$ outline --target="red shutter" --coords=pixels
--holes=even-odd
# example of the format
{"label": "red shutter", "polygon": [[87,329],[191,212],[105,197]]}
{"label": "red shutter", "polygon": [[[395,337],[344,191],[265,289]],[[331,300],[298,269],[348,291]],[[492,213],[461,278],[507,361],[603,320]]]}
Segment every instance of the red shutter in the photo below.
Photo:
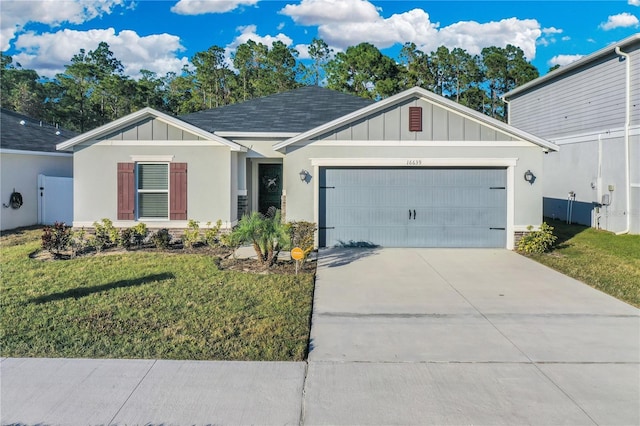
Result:
{"label": "red shutter", "polygon": [[170,163],[170,192],[169,196],[170,200],[170,220],[187,220],[187,163]]}
{"label": "red shutter", "polygon": [[416,132],[422,132],[422,107],[409,107],[409,131]]}
{"label": "red shutter", "polygon": [[135,163],[118,163],[117,168],[117,220],[135,220],[135,172]]}

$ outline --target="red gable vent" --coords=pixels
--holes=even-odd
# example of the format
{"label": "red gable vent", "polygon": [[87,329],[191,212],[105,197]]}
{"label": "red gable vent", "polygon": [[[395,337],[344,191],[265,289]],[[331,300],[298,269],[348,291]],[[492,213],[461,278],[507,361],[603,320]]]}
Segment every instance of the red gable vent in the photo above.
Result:
{"label": "red gable vent", "polygon": [[422,132],[422,107],[409,107],[409,131],[414,132]]}

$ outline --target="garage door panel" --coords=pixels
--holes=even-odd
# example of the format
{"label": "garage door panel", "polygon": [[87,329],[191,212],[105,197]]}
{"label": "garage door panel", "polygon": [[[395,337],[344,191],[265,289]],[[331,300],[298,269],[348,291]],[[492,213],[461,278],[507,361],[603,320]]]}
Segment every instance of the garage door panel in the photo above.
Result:
{"label": "garage door panel", "polygon": [[328,168],[320,170],[320,244],[330,246],[348,241],[369,242],[376,245],[402,247],[505,247],[506,240],[506,169],[416,168]]}
{"label": "garage door panel", "polygon": [[411,246],[417,246],[453,248],[466,247],[471,248],[494,247],[503,247],[506,236],[506,231],[502,230],[493,230],[462,226],[454,227],[450,227],[429,226],[427,227],[418,227],[410,230],[408,244]]}
{"label": "garage door panel", "polygon": [[348,226],[337,229],[326,229],[326,241],[333,242],[327,246],[348,246],[352,245],[359,246],[366,246],[374,241],[387,241],[387,245],[391,247],[401,247],[406,245],[407,237],[407,229],[387,226],[372,227],[368,226]]}

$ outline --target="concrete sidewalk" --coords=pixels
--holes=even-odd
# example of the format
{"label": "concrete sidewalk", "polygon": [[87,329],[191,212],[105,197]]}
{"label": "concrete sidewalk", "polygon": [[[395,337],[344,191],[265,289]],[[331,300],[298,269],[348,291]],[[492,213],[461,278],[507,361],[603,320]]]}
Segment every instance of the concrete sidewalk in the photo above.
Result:
{"label": "concrete sidewalk", "polygon": [[300,424],[303,388],[306,371],[306,362],[218,362],[147,360],[35,359],[8,359],[0,360],[1,380],[1,421],[3,425],[196,425],[218,424],[233,425],[267,424],[271,425]]}

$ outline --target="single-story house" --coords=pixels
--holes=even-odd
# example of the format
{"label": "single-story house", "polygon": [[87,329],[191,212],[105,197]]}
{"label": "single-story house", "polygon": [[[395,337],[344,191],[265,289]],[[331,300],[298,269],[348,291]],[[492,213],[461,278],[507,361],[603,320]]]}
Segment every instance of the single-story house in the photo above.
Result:
{"label": "single-story house", "polygon": [[189,219],[201,222],[222,220],[226,228],[233,227],[245,212],[280,208],[286,221],[311,221],[318,224],[317,243],[320,247],[364,242],[383,246],[406,247],[514,247],[516,235],[542,223],[542,163],[545,152],[557,150],[556,145],[417,87],[376,102],[323,88],[311,86],[241,103],[174,118],[149,107],[57,145],[60,150],[74,150],[74,227],[88,226],[102,218],[111,218],[117,227],[129,227],[142,220],[151,228],[185,228]]}
{"label": "single-story house", "polygon": [[51,224],[58,221],[71,223],[73,206],[72,193],[73,153],[56,151],[56,144],[78,135],[77,133],[46,124],[19,113],[2,108],[0,114],[0,200],[2,204],[0,208],[0,231],[39,224]]}
{"label": "single-story house", "polygon": [[510,124],[548,140],[561,147],[561,151],[545,156],[543,164],[544,179],[543,188],[545,216],[582,224],[619,233],[640,233],[640,34],[635,34],[517,88],[504,95],[509,107]]}

